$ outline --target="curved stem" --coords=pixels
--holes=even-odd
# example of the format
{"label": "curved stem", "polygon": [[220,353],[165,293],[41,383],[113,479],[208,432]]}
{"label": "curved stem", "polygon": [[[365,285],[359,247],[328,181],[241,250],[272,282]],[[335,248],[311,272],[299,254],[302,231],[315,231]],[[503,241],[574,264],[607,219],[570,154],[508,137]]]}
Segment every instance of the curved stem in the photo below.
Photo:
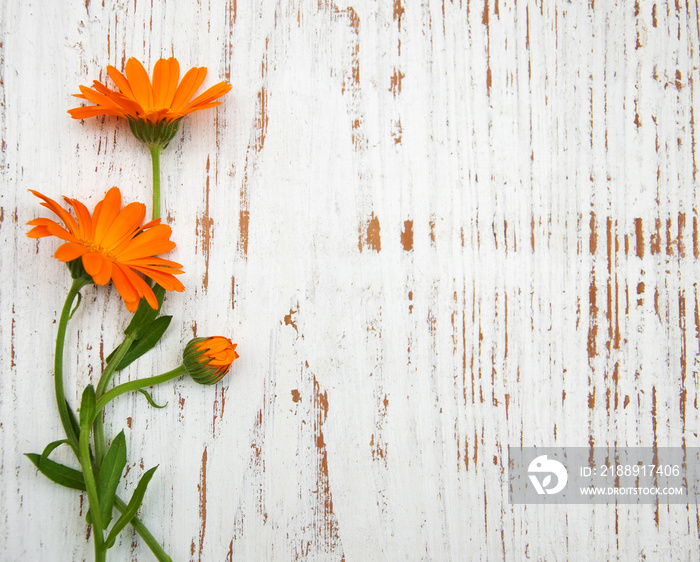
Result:
{"label": "curved stem", "polygon": [[78,448],[78,435],[75,430],[72,423],[63,387],[63,354],[67,324],[70,319],[73,303],[75,299],[79,294],[80,289],[87,284],[85,279],[74,279],[69,291],[61,313],[56,340],[54,368],[54,382],[55,396],[60,419],[68,440],[74,448]]}
{"label": "curved stem", "polygon": [[160,218],[160,169],[159,158],[162,147],[159,145],[150,145],[149,149],[152,161],[153,185],[153,219],[157,219]]}
{"label": "curved stem", "polygon": [[127,382],[113,388],[98,399],[96,406],[96,414],[99,418],[103,409],[110,401],[127,392],[134,391],[149,386],[154,386],[168,381],[178,377],[186,372],[183,365],[163,374]]}
{"label": "curved stem", "polygon": [[[81,437],[76,433],[65,396],[63,384],[63,356],[67,325],[74,311],[73,306],[76,298],[80,296],[79,290],[93,281],[86,277],[79,277],[74,279],[65,301],[59,321],[56,339],[54,370],[54,384],[56,400],[60,418],[69,443],[80,463],[85,480],[88,497],[91,506],[95,506],[92,514],[93,528],[95,539],[95,561],[100,562],[105,561],[106,555],[99,503],[91,458],[89,439],[89,430],[81,431]],[[138,518],[134,517],[130,523],[159,561],[168,562],[170,558],[146,527]],[[98,397],[103,393],[121,359],[128,350],[133,340],[132,336],[127,336],[100,379],[98,386]],[[115,496],[115,507],[122,513],[126,508],[126,502]],[[145,379],[145,384],[157,384],[166,380],[162,376]],[[171,379],[183,373],[176,369],[167,374]],[[102,407],[98,411],[97,417],[102,427]],[[118,395],[130,389],[126,389],[117,394],[111,393],[112,397],[107,400],[105,404]]]}

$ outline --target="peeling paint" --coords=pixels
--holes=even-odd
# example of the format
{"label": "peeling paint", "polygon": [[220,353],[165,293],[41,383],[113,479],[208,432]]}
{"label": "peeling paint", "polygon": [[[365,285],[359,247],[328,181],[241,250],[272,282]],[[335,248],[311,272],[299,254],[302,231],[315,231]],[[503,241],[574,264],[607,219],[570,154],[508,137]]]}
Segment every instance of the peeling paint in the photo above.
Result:
{"label": "peeling paint", "polygon": [[364,225],[360,225],[359,234],[359,240],[358,247],[361,253],[366,248],[377,252],[381,252],[381,239],[380,232],[381,230],[378,218],[372,213],[371,217]]}
{"label": "peeling paint", "polygon": [[407,219],[404,223],[404,228],[401,234],[401,241],[404,251],[409,251],[413,250],[413,221]]}

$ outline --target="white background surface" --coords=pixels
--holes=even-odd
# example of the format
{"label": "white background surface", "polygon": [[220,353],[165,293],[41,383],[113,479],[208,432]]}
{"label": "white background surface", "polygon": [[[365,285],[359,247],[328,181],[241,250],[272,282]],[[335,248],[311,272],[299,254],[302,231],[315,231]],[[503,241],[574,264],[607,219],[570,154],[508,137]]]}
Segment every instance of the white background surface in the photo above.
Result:
{"label": "white background surface", "polygon": [[[0,358],[0,502],[0,552],[6,560],[79,560],[93,557],[85,523],[86,498],[48,482],[23,456],[62,436],[53,398],[51,371],[56,322],[70,281],[66,268],[52,258],[56,240],[28,240],[26,221],[48,214],[26,189],[80,198],[91,208],[112,184],[120,187],[126,200],[150,201],[150,159],[122,119],[72,120],[65,111],[81,102],[68,96],[134,55],[150,70],[158,57],[177,56],[183,68],[208,66],[207,87],[224,78],[234,86],[220,107],[188,116],[162,158],[164,214],[178,246],[169,256],[185,265],[186,293],[168,295],[165,309],[176,316],[160,347],[118,376],[122,382],[176,367],[182,347],[194,335],[223,334],[237,342],[241,358],[217,387],[201,387],[184,378],[153,392],[168,408],[154,411],[139,394],[122,397],[107,413],[107,434],[125,428],[130,465],[123,486],[130,490],[144,470],[159,463],[140,513],[174,560],[416,560],[697,559],[700,529],[698,506],[525,506],[508,504],[507,446],[698,445],[699,239],[697,188],[698,8],[695,2],[374,1],[330,2],[171,1],[67,2],[5,0],[0,5],[0,175]],[[76,407],[81,388],[99,376],[102,360],[119,341],[129,316],[115,290],[90,287],[68,329],[66,395]],[[111,555],[112,560],[150,560],[147,548],[127,530]]]}

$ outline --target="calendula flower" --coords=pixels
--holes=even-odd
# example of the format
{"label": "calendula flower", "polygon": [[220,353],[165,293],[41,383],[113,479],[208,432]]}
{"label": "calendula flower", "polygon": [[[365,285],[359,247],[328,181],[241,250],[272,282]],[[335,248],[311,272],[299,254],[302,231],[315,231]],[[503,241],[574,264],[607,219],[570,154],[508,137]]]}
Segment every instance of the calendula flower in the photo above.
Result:
{"label": "calendula flower", "polygon": [[97,285],[106,285],[111,279],[130,312],[135,312],[141,297],[145,297],[151,308],[158,309],[158,303],[153,291],[140,274],[147,276],[167,290],[183,291],[185,286],[173,275],[183,273],[181,264],[157,256],[174,248],[176,244],[170,240],[171,227],[161,224],[159,219],[142,224],[146,210],[142,203],[131,203],[122,208],[120,191],[116,186],[108,191],[103,200],[97,203],[91,216],[85,205],[76,199],[64,198],[73,208],[75,217],[53,200],[38,192],[29,190],[42,200],[42,205],[56,214],[64,224],[65,228],[49,218],[37,218],[27,223],[34,227],[27,235],[32,238],[54,236],[65,241],[54,253],[58,260],[68,263],[81,258],[85,271]]}
{"label": "calendula flower", "polygon": [[181,118],[192,112],[217,106],[222,102],[216,100],[228,92],[232,88],[228,83],[221,82],[209,88],[197,97],[192,99],[206,77],[207,71],[206,67],[196,67],[189,69],[179,84],[180,66],[176,58],[160,59],[154,65],[152,81],[143,66],[137,59],[131,58],[126,62],[125,75],[112,66],[107,66],[107,72],[120,91],[112,90],[95,79],[92,88],[80,86],[81,93],[74,96],[93,102],[95,105],[79,107],[68,111],[74,119],[80,119],[101,115],[114,115],[127,118],[132,131],[137,138],[149,146],[158,146],[162,149],[166,147],[175,134]]}
{"label": "calendula flower", "polygon": [[197,383],[208,385],[216,383],[223,378],[230,368],[233,361],[239,357],[235,350],[238,344],[232,344],[230,339],[220,336],[202,337],[191,339],[183,353],[183,364],[185,369]]}

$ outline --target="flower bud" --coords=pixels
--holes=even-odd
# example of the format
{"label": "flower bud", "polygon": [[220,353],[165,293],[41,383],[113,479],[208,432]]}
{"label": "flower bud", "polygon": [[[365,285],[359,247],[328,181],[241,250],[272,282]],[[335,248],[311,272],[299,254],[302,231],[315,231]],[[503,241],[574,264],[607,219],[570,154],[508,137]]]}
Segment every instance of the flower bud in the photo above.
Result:
{"label": "flower bud", "polygon": [[212,337],[201,337],[192,339],[187,345],[183,353],[183,364],[185,369],[196,382],[207,385],[214,384],[223,378],[228,371],[233,361],[240,356],[235,351],[237,344],[232,344],[228,338],[217,336]]}

